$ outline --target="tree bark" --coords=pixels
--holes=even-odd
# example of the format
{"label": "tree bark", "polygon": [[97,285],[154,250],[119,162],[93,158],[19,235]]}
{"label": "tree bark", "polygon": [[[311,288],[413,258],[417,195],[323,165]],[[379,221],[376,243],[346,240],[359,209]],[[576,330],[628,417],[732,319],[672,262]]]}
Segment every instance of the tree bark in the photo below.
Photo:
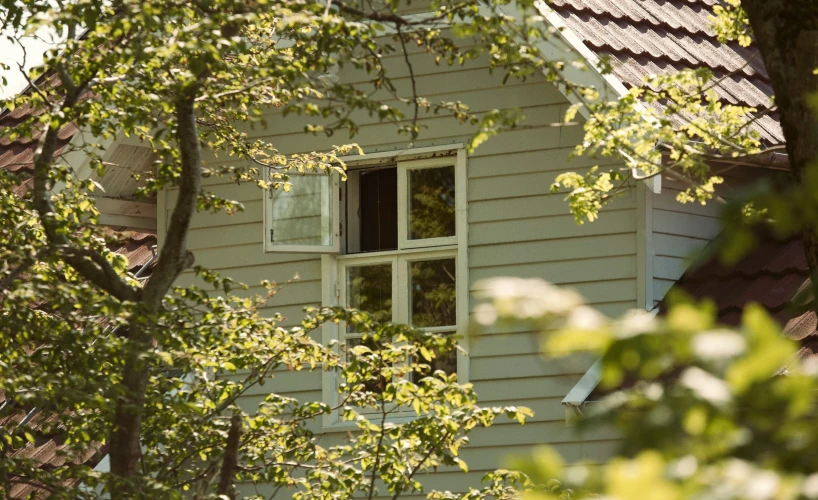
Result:
{"label": "tree bark", "polygon": [[192,265],[193,257],[186,247],[188,231],[197,205],[201,181],[201,150],[195,118],[195,98],[199,85],[195,84],[184,90],[176,105],[177,130],[176,135],[181,156],[181,178],[179,184],[179,197],[174,208],[157,264],[143,290],[140,314],[135,315],[129,327],[128,348],[122,383],[123,394],[116,406],[110,444],[111,471],[117,478],[112,489],[112,498],[127,498],[139,478],[140,438],[146,391],[150,367],[143,355],[150,349],[152,318],[161,310],[163,298],[181,272]]}
{"label": "tree bark", "polygon": [[[808,186],[818,173],[818,114],[815,106],[810,104],[810,98],[818,96],[818,75],[814,74],[818,66],[818,3],[814,0],[742,0],[742,5],[746,12],[773,88],[786,143],[792,180],[800,186]],[[818,286],[818,220],[810,226],[802,228],[802,237],[806,259],[812,276],[813,288]]]}
{"label": "tree bark", "polygon": [[234,414],[231,420],[231,425],[228,434],[220,474],[220,479],[217,491],[217,495],[223,496],[232,500],[236,498],[233,479],[238,462],[238,458],[242,431],[242,418],[240,414]]}
{"label": "tree bark", "polygon": [[143,331],[138,332],[133,330],[128,332],[128,341],[126,359],[121,386],[122,394],[117,401],[113,419],[113,427],[109,443],[111,471],[116,478],[112,483],[111,492],[112,498],[128,498],[134,491],[139,489],[138,482],[139,461],[141,456],[141,446],[140,435],[149,371],[147,360],[143,355],[149,347],[149,335]]}

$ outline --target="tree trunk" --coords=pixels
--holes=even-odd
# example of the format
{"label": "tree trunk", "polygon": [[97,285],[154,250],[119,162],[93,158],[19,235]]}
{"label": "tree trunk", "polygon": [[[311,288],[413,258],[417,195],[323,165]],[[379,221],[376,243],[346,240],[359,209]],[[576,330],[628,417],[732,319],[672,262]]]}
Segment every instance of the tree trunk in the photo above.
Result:
{"label": "tree trunk", "polygon": [[[818,75],[814,74],[818,66],[818,2],[814,0],[743,0],[742,5],[746,11],[773,88],[781,124],[786,140],[792,178],[799,186],[810,186],[818,174],[818,114],[810,99],[818,96]],[[818,221],[808,221],[808,226],[802,228],[804,248],[814,287],[818,285]]]}
{"label": "tree trunk", "polygon": [[117,400],[109,446],[111,470],[116,479],[112,484],[112,498],[128,498],[135,490],[139,490],[138,482],[140,478],[139,471],[139,463],[141,452],[140,434],[149,372],[149,368],[144,354],[151,345],[146,341],[144,333],[131,331],[128,342],[128,351],[121,385],[122,395]]}
{"label": "tree trunk", "polygon": [[196,209],[201,182],[201,151],[195,119],[195,97],[198,86],[194,85],[183,93],[176,105],[177,129],[176,133],[181,155],[181,178],[179,184],[179,195],[171,217],[166,236],[157,264],[143,290],[141,304],[141,314],[136,315],[131,323],[128,337],[129,347],[121,385],[124,395],[117,401],[110,444],[111,471],[116,477],[112,490],[112,498],[128,498],[128,491],[132,494],[134,485],[139,490],[140,475],[139,462],[141,451],[141,426],[150,367],[145,357],[151,346],[151,328],[142,321],[150,322],[161,309],[163,298],[181,272],[192,265],[193,257],[186,247],[187,237],[191,221]]}

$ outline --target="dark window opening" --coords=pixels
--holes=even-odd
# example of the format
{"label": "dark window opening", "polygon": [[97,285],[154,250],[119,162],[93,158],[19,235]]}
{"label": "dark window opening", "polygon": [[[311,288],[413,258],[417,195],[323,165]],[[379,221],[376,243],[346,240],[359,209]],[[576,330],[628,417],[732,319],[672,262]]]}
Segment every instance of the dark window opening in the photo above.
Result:
{"label": "dark window opening", "polygon": [[360,252],[394,250],[398,248],[397,172],[397,167],[393,167],[361,172],[359,179],[359,205],[358,209],[360,224]]}

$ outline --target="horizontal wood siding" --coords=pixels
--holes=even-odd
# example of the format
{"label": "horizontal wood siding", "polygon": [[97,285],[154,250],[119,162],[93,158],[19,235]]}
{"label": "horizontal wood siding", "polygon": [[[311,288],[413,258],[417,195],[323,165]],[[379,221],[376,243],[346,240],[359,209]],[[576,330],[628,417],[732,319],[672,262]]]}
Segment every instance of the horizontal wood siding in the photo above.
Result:
{"label": "horizontal wood siding", "polygon": [[682,204],[676,200],[676,196],[685,187],[663,178],[664,185],[660,194],[652,194],[652,206],[653,244],[654,254],[652,266],[653,276],[653,296],[655,304],[661,301],[671,287],[682,275],[695,255],[721,231],[719,215],[721,206],[717,201],[711,200],[705,205],[694,203]]}
{"label": "horizontal wood siding", "polygon": [[[598,162],[584,158],[566,160],[583,135],[580,125],[564,126],[559,123],[569,103],[552,85],[538,79],[502,84],[503,74],[489,75],[483,59],[468,69],[457,71],[431,63],[422,53],[411,55],[420,91],[436,100],[461,100],[479,111],[516,106],[527,116],[523,126],[487,141],[468,160],[469,290],[481,279],[505,276],[536,277],[577,289],[606,314],[616,315],[636,305],[636,195],[622,196],[605,210],[600,221],[577,226],[562,195],[549,193],[556,175],[569,169],[584,171]],[[593,361],[579,357],[563,360],[544,360],[539,354],[539,338],[531,332],[505,332],[494,328],[471,340],[470,377],[484,405],[524,405],[535,409],[535,417],[523,427],[505,420],[486,430],[477,430],[464,456],[472,468],[468,475],[448,469],[422,478],[426,487],[461,491],[477,485],[485,472],[502,465],[503,456],[526,451],[532,445],[551,443],[569,459],[602,457],[605,451],[583,441],[606,443],[613,435],[605,430],[586,437],[565,424],[561,401]],[[244,210],[234,214],[197,214],[189,241],[199,263],[254,286],[243,295],[261,291],[259,279],[286,283],[272,301],[268,312],[285,311],[288,325],[298,320],[300,307],[321,302],[320,260],[317,255],[263,253],[263,193],[252,184],[238,185],[214,176],[205,180],[205,190],[240,201]],[[248,129],[249,135],[271,141],[284,153],[322,150],[347,141],[340,132],[331,137],[303,134],[303,126],[311,120],[296,116],[284,119],[274,110],[267,115],[268,128]],[[272,390],[306,399],[321,399],[321,372],[279,372],[266,384],[247,392],[241,403],[249,409]],[[475,128],[458,124],[452,117],[421,114],[422,135],[413,147],[467,143]],[[408,147],[407,137],[396,134],[394,127],[363,116],[357,142],[368,152],[402,150]],[[208,169],[236,165],[235,160],[206,154]],[[171,191],[161,203],[167,217],[177,195]],[[181,284],[195,283],[195,278],[188,274],[179,279]],[[408,79],[395,81],[399,89],[408,89]],[[398,66],[400,59],[390,56],[385,64]]]}

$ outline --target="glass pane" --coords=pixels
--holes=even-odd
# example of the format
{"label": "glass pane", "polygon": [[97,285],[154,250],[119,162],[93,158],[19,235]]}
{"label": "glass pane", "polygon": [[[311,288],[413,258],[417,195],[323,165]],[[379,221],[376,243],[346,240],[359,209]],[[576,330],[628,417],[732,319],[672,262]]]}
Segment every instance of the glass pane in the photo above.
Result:
{"label": "glass pane", "polygon": [[425,359],[421,359],[420,363],[429,365],[429,369],[412,373],[412,379],[414,383],[417,383],[424,377],[432,375],[435,371],[440,370],[449,375],[457,373],[457,351],[453,349],[444,353],[438,352],[436,357],[431,362],[427,362]]}
{"label": "glass pane", "polygon": [[347,306],[367,312],[376,320],[380,322],[392,322],[392,263],[370,265],[347,268]]}
{"label": "glass pane", "polygon": [[456,267],[454,258],[420,261],[410,263],[411,295],[411,324],[418,328],[456,325]]}
{"label": "glass pane", "polygon": [[454,166],[449,167],[409,170],[409,233],[408,238],[411,240],[455,236],[455,177]]}
{"label": "glass pane", "polygon": [[332,246],[331,193],[331,177],[327,175],[295,175],[291,177],[292,188],[288,193],[280,188],[272,192],[272,219],[269,225],[270,232],[268,236],[274,245],[309,245]]}

